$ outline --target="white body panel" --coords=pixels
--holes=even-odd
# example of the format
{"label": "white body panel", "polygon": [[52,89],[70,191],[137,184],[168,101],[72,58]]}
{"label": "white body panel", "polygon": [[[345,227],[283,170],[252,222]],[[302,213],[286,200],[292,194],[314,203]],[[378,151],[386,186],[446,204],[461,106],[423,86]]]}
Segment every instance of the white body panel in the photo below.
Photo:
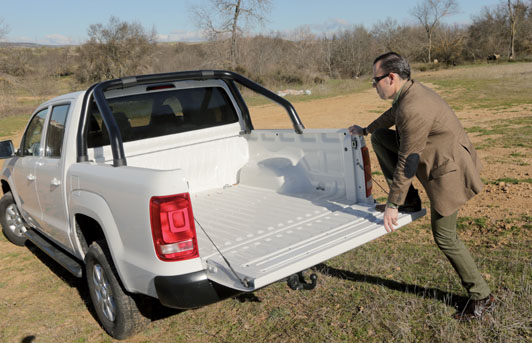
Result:
{"label": "white body panel", "polygon": [[[125,143],[124,148],[129,166],[162,170],[181,169],[189,185],[189,192],[193,193],[223,187],[224,185],[237,183],[237,171],[246,164],[249,158],[248,145],[245,138],[240,135],[241,128],[239,123],[227,125],[138,141]],[[109,145],[102,148],[89,149],[89,157],[97,162],[110,164],[112,160],[112,154]]]}
{"label": "white body panel", "polygon": [[36,195],[36,175],[35,166],[40,157],[28,156],[26,158],[20,159],[14,158],[12,169],[13,182],[17,183],[16,193],[19,200],[19,207],[21,211],[28,223],[33,226],[38,226],[41,218],[42,212],[38,197]]}
{"label": "white body panel", "polygon": [[118,272],[126,288],[132,292],[136,292],[156,296],[152,278],[159,276],[177,275],[198,271],[203,269],[199,259],[170,263],[159,260],[155,253],[150,224],[149,205],[150,198],[155,195],[160,196],[176,194],[187,192],[187,186],[182,171],[178,170],[164,171],[132,167],[114,168],[110,166],[102,165],[76,164],[70,168],[68,176],[70,187],[69,206],[71,213],[77,213],[86,215],[96,220],[104,230]]}

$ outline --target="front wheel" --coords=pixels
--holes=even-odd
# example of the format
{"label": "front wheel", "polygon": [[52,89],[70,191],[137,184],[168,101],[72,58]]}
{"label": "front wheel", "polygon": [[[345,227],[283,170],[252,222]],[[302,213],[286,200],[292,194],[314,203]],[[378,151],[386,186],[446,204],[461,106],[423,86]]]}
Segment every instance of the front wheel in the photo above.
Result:
{"label": "front wheel", "polygon": [[16,245],[20,246],[24,245],[27,239],[25,235],[26,229],[24,222],[16,204],[12,195],[11,192],[6,192],[0,200],[0,221],[2,228],[3,233],[9,241]]}
{"label": "front wheel", "polygon": [[99,320],[106,332],[115,339],[125,339],[142,330],[150,321],[141,314],[134,299],[123,288],[119,281],[107,246],[104,241],[99,241],[91,244],[86,256],[86,275],[90,296]]}

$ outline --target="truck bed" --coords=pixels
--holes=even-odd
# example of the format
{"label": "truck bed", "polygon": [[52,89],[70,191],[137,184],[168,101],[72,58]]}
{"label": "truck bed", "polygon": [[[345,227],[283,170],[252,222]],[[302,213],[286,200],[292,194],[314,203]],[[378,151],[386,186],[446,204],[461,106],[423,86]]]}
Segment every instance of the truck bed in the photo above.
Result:
{"label": "truck bed", "polygon": [[[311,194],[287,195],[271,190],[245,185],[237,185],[216,191],[204,192],[195,194],[192,201],[199,243],[200,255],[211,280],[229,287],[244,291],[251,291],[308,268],[386,234],[382,221],[382,213],[375,211],[372,205],[358,205],[341,198],[333,199],[318,190]],[[399,225],[402,226],[425,214],[425,210],[414,213],[399,215]],[[238,280],[211,241],[213,241],[238,275]],[[248,280],[248,287],[244,286],[240,280]]]}

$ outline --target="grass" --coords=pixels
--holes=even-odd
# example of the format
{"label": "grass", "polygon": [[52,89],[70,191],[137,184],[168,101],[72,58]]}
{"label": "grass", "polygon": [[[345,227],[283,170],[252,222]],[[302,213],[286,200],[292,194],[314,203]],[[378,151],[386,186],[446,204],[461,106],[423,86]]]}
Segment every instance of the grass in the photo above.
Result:
{"label": "grass", "polygon": [[479,218],[461,217],[457,219],[457,228],[458,230],[462,230],[467,228],[473,226],[479,229],[485,229],[487,226],[487,218],[483,217]]}
{"label": "grass", "polygon": [[504,178],[499,178],[495,180],[491,181],[488,181],[488,183],[493,184],[498,184],[502,182],[509,184],[532,183],[532,178],[518,179],[517,178],[503,177]]}
{"label": "grass", "polygon": [[0,119],[1,124],[0,127],[0,139],[7,137],[12,136],[24,130],[29,118],[29,113],[28,115],[14,116],[4,118]]}
{"label": "grass", "polygon": [[517,106],[532,104],[532,99],[529,90],[532,86],[532,80],[529,76],[532,71],[532,63],[513,63],[496,66],[462,66],[452,70],[439,73],[435,72],[420,73],[413,76],[418,80],[431,83],[437,86],[453,108],[460,110],[465,109],[506,109]]}
{"label": "grass", "polygon": [[[483,123],[482,126],[474,126],[466,128],[466,132],[483,137],[485,136],[482,143],[476,146],[477,149],[484,149],[492,147],[499,147],[510,148],[521,147],[528,148],[532,146],[532,115],[528,116],[515,118],[510,118],[502,120],[491,120]],[[525,157],[522,153],[514,153],[509,156],[516,157]]]}
{"label": "grass", "polygon": [[376,203],[380,204],[382,203],[386,203],[386,202],[388,198],[386,197],[379,197],[375,199]]}

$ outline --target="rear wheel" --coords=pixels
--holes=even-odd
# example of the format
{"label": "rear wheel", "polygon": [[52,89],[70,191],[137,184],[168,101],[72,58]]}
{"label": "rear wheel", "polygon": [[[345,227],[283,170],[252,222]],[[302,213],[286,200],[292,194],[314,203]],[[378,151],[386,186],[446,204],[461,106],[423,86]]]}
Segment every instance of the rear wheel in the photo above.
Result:
{"label": "rear wheel", "polygon": [[107,333],[114,338],[119,339],[125,339],[145,328],[150,321],[141,314],[133,297],[127,293],[120,283],[105,241],[98,241],[91,244],[85,259],[86,263],[86,275],[90,296],[99,320],[101,324]]}
{"label": "rear wheel", "polygon": [[0,221],[2,228],[3,233],[9,241],[19,246],[23,246],[28,238],[24,235],[26,228],[23,220],[16,204],[11,193],[12,192],[6,192],[0,200]]}

